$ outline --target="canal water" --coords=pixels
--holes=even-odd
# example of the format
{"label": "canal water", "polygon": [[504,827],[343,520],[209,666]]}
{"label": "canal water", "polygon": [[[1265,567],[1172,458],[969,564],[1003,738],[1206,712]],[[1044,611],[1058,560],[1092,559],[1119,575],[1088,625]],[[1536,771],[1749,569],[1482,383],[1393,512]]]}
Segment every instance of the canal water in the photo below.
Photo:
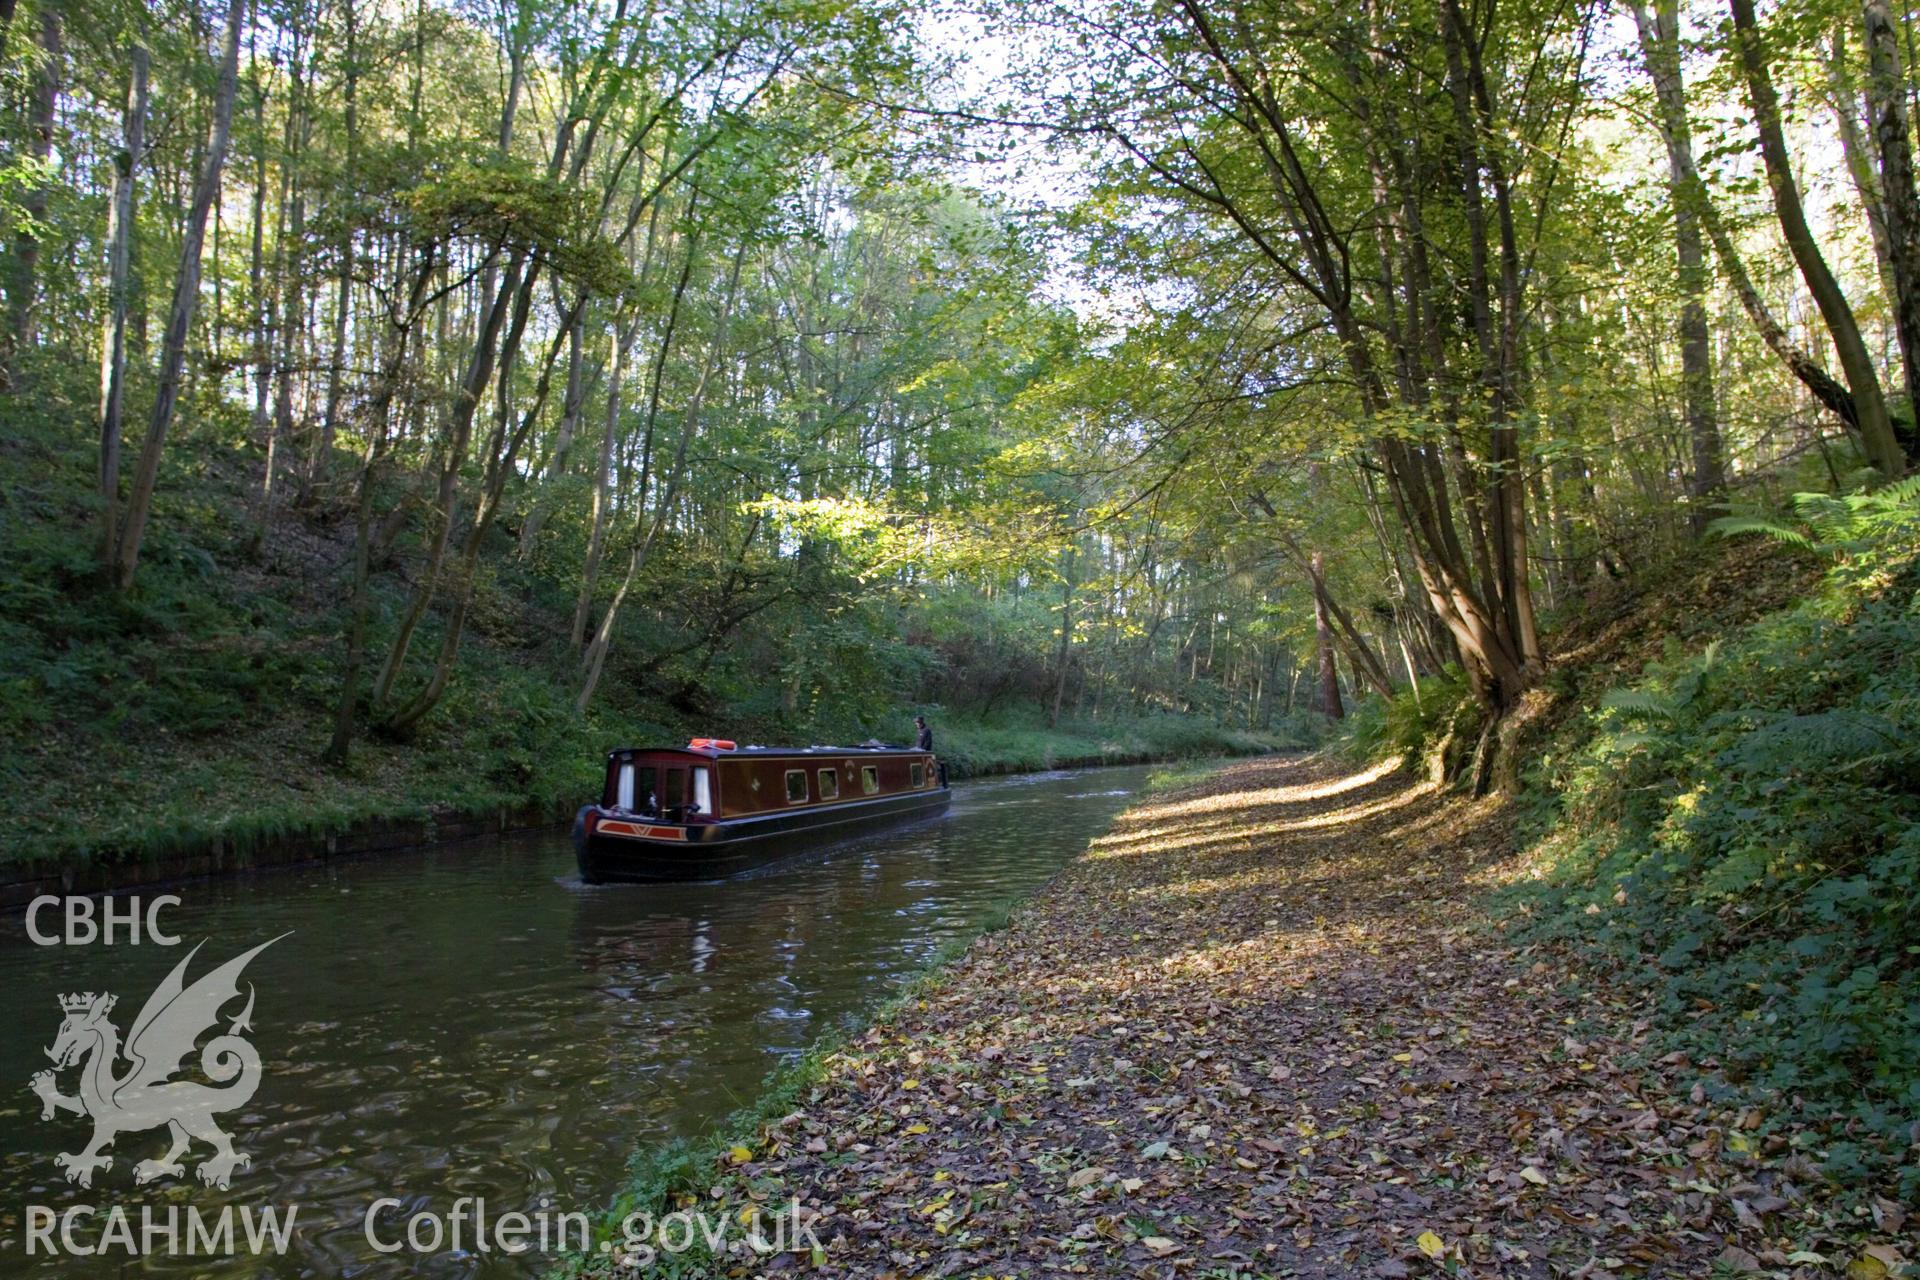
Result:
{"label": "canal water", "polygon": [[[852,842],[726,883],[588,888],[578,880],[565,833],[462,845],[184,885],[158,922],[184,945],[36,946],[17,912],[0,927],[0,1275],[361,1276],[528,1276],[544,1271],[553,1257],[460,1251],[378,1253],[363,1230],[369,1205],[391,1197],[375,1235],[396,1244],[414,1212],[449,1218],[460,1197],[484,1197],[488,1214],[603,1210],[636,1148],[699,1131],[751,1099],[769,1070],[831,1029],[853,1027],[935,953],[1010,898],[1027,895],[1100,833],[1146,779],[1146,767],[1023,775],[959,785],[947,817]],[[258,1092],[240,1109],[214,1117],[249,1160],[225,1192],[201,1186],[194,1168],[211,1150],[197,1142],[184,1158],[187,1176],[136,1187],[132,1166],[165,1153],[164,1129],[123,1131],[89,1190],[68,1184],[54,1158],[85,1145],[89,1121],[64,1110],[44,1122],[31,1079],[46,1068],[69,992],[115,993],[110,1019],[124,1035],[154,989],[197,941],[188,981],[277,936],[247,967],[218,1027],[223,1032],[253,991],[250,1039],[263,1059]],[[77,1244],[97,1243],[112,1207],[123,1208],[135,1233],[174,1204],[213,1224],[221,1209],[297,1208],[286,1254],[221,1260],[200,1256],[26,1256],[32,1205],[59,1215],[85,1204],[92,1218],[72,1217]],[[77,1093],[78,1066],[58,1073],[62,1093]],[[196,1051],[178,1078],[200,1078]]]}

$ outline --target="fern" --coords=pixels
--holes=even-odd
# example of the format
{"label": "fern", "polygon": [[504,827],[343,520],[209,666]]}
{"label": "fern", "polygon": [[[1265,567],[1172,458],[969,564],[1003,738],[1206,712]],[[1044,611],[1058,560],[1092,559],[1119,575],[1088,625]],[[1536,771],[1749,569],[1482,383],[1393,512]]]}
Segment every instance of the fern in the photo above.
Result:
{"label": "fern", "polygon": [[1751,771],[1789,771],[1834,766],[1861,771],[1914,757],[1915,749],[1900,726],[1882,716],[1855,707],[1838,707],[1810,714],[1777,716],[1747,733],[1721,757],[1725,764]]}
{"label": "fern", "polygon": [[1606,693],[1598,715],[1574,720],[1550,748],[1558,794],[1541,831],[1542,878],[1514,892],[1527,911],[1517,936],[1565,939],[1601,963],[1645,980],[1668,1047],[1740,1066],[1744,1088],[1822,1109],[1843,1096],[1855,1157],[1843,1176],[1857,1180],[1900,1169],[1911,1185],[1920,1185],[1920,1166],[1908,1154],[1913,1099],[1920,1096],[1920,976],[1913,939],[1920,934],[1920,617],[1920,478],[1843,496],[1801,495],[1784,516],[1744,513],[1716,523],[1719,533],[1752,533],[1812,549],[1833,561],[1822,589],[1796,606],[1728,635],[1724,649],[1652,667],[1636,687]]}
{"label": "fern", "polygon": [[1612,689],[1604,695],[1600,704],[1606,709],[1667,722],[1676,721],[1683,708],[1683,702],[1665,694],[1642,688]]}
{"label": "fern", "polygon": [[1600,705],[1606,709],[1669,723],[1674,723],[1705,689],[1708,677],[1721,662],[1721,642],[1717,640],[1708,645],[1701,654],[1674,682],[1672,692],[1666,693],[1644,687],[1612,689],[1603,695]]}
{"label": "fern", "polygon": [[1806,531],[1758,515],[1729,515],[1716,518],[1708,524],[1708,532],[1714,536],[1729,537],[1747,534],[1758,534],[1778,542],[1799,547],[1811,551],[1818,549],[1815,538]]}
{"label": "fern", "polygon": [[1840,496],[1809,492],[1795,494],[1790,505],[1799,524],[1787,524],[1765,513],[1750,511],[1721,517],[1708,524],[1709,532],[1717,536],[1757,535],[1833,558],[1873,551],[1920,532],[1920,474],[1875,488],[1860,490]]}

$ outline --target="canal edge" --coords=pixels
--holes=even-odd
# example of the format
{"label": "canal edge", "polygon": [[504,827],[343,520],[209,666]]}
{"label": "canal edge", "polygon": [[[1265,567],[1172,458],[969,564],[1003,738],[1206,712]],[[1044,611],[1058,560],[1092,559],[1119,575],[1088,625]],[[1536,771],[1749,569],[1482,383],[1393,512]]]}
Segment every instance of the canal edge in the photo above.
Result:
{"label": "canal edge", "polygon": [[[523,804],[494,805],[472,810],[448,809],[330,823],[318,818],[311,827],[263,837],[210,833],[181,852],[155,857],[120,855],[108,847],[87,858],[30,859],[0,862],[0,911],[19,911],[40,896],[87,896],[385,855],[565,828],[577,807],[571,800],[550,804],[531,799]],[[1081,756],[1060,760],[1040,769],[1025,768],[1022,761],[990,763],[953,776],[957,780],[1133,765],[1194,763],[1277,753],[1271,751],[1226,751],[1211,757],[1142,753]]]}
{"label": "canal edge", "polygon": [[[955,968],[983,939],[1008,929],[1022,911],[1045,895],[1062,874],[1086,857],[1089,850],[1142,803],[1198,784],[1246,755],[1275,753],[1242,753],[1203,758],[1184,757],[1102,762],[1113,765],[1183,763],[1193,766],[1157,786],[1150,780],[1108,824],[1044,880],[987,908],[980,920],[962,936],[947,941],[894,992],[852,1026],[825,1031],[797,1055],[774,1066],[751,1101],[720,1118],[706,1133],[640,1146],[630,1158],[625,1183],[594,1224],[593,1251],[568,1255],[545,1273],[547,1280],[566,1280],[598,1274],[591,1264],[608,1259],[610,1242],[619,1241],[621,1223],[636,1212],[659,1215],[676,1207],[675,1201],[697,1197],[713,1168],[729,1159],[735,1150],[755,1150],[765,1134],[799,1113],[809,1089],[825,1080],[832,1058],[858,1040],[894,1021],[907,1007],[923,1003],[950,982]],[[1101,767],[1060,765],[1054,768]]]}

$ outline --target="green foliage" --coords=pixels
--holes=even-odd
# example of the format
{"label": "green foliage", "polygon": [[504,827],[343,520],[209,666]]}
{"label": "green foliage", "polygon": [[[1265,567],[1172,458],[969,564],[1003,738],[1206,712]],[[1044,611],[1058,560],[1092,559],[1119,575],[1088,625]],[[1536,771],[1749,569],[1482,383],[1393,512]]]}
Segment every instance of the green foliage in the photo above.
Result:
{"label": "green foliage", "polygon": [[1721,536],[1756,534],[1835,558],[1858,553],[1872,554],[1876,549],[1920,536],[1920,474],[1882,487],[1837,496],[1820,492],[1797,492],[1791,502],[1796,523],[1789,523],[1762,511],[1737,512],[1710,523],[1709,531]]}
{"label": "green foliage", "polygon": [[[104,587],[85,530],[92,510],[90,440],[70,425],[85,418],[87,370],[78,367],[31,406],[21,406],[0,449],[0,524],[10,555],[0,559],[0,772],[15,800],[0,823],[0,860],[142,860],[205,852],[215,840],[243,853],[273,839],[323,836],[365,821],[541,809],[558,815],[597,792],[603,753],[613,746],[711,732],[767,741],[904,740],[916,706],[931,713],[953,776],[1134,760],[1180,759],[1271,750],[1292,738],[1224,729],[1204,718],[1163,715],[1078,716],[1046,728],[1031,683],[999,691],[992,670],[1017,669],[1050,643],[1043,611],[1029,632],[1022,617],[956,589],[909,601],[860,584],[857,570],[831,551],[754,563],[779,605],[712,648],[687,650],[684,633],[708,606],[700,593],[728,571],[683,541],[669,548],[650,608],[630,614],[630,653],[584,716],[574,710],[574,673],[562,646],[571,588],[504,554],[484,560],[470,641],[439,713],[404,742],[370,737],[343,771],[318,764],[339,687],[344,608],[331,577],[346,547],[315,530],[316,553],[254,559],[236,424],[221,402],[199,405],[170,454],[148,558],[137,591],[121,596]],[[381,588],[374,611],[389,627],[406,605],[401,585]],[[962,646],[988,616],[1009,645]],[[444,621],[430,614],[421,644],[438,645]],[[803,574],[814,590],[804,596],[786,584]],[[698,700],[660,695],[697,686]]]}
{"label": "green foliage", "polygon": [[1172,791],[1197,784],[1212,776],[1222,765],[1216,761],[1202,761],[1197,763],[1157,770],[1148,777],[1143,793],[1150,794]]}
{"label": "green foliage", "polygon": [[1551,792],[1537,848],[1543,878],[1515,899],[1522,936],[1561,939],[1646,984],[1670,1039],[1737,1087],[1757,1092],[1776,1116],[1802,1105],[1822,1115],[1842,1109],[1862,1140],[1828,1165],[1836,1177],[1866,1176],[1902,1163],[1909,1192],[1920,1184],[1905,1133],[1920,1106],[1920,663],[1920,559],[1912,534],[1915,485],[1845,499],[1797,502],[1804,538],[1840,557],[1821,595],[1742,630],[1697,655],[1670,654],[1632,687],[1614,690],[1567,730],[1537,782]]}
{"label": "green foliage", "polygon": [[1438,744],[1447,733],[1471,733],[1478,729],[1481,717],[1464,678],[1457,668],[1449,668],[1443,675],[1422,679],[1417,692],[1412,688],[1401,689],[1390,699],[1370,695],[1354,704],[1337,727],[1333,741],[1336,751],[1358,762],[1373,762],[1395,757],[1413,761]]}
{"label": "green foliage", "polygon": [[424,240],[466,239],[511,247],[542,258],[574,283],[609,294],[620,294],[634,283],[617,249],[599,228],[591,201],[583,192],[565,183],[529,172],[526,165],[497,159],[458,164],[411,189],[402,199],[409,216],[408,230]]}
{"label": "green foliage", "polygon": [[1168,715],[1137,717],[1064,719],[1051,729],[1036,712],[1024,719],[1005,714],[990,722],[969,719],[939,720],[937,747],[956,776],[1148,761],[1191,759],[1304,747],[1311,744],[1300,737],[1226,729],[1204,719]]}

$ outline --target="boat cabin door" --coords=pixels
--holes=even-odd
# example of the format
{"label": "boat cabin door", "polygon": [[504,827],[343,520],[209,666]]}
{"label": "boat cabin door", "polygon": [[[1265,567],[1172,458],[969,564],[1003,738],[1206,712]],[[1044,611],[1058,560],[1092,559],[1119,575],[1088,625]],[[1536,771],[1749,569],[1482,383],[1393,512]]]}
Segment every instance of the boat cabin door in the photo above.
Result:
{"label": "boat cabin door", "polygon": [[621,765],[618,775],[616,793],[616,806],[623,811],[651,816],[658,813],[658,796],[656,792],[656,769],[650,766],[638,766],[631,762],[626,762]]}

